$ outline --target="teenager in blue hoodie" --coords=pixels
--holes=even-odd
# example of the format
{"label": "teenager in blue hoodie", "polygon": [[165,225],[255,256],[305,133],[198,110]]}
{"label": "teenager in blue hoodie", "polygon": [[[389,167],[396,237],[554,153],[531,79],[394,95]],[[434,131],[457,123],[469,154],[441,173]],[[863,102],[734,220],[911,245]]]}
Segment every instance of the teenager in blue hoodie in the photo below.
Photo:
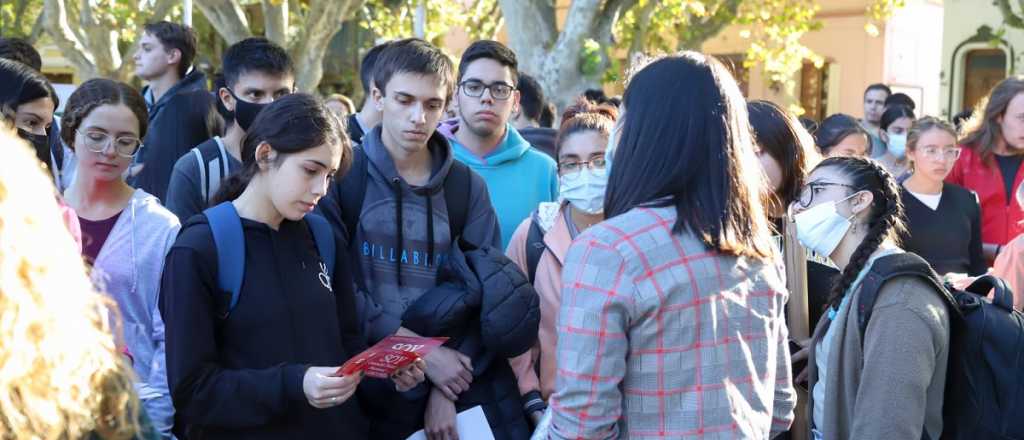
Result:
{"label": "teenager in blue hoodie", "polygon": [[458,117],[443,124],[440,130],[450,141],[456,159],[468,165],[483,177],[499,220],[502,236],[502,246],[506,246],[516,228],[542,202],[553,202],[558,195],[558,176],[556,163],[552,158],[531,146],[509,122],[513,114],[519,111],[519,92],[516,88],[518,72],[516,55],[511,49],[496,41],[476,41],[465,50],[460,62],[454,103]]}
{"label": "teenager in blue hoodie", "polygon": [[[259,113],[242,144],[243,167],[226,181],[215,199],[230,202],[240,217],[245,249],[243,278],[234,308],[230,306],[231,294],[218,289],[218,254],[206,213],[188,219],[169,254],[162,282],[161,312],[166,323],[168,377],[177,414],[175,432],[188,438],[248,439],[367,438],[368,426],[358,398],[352,398],[362,375],[338,375],[339,366],[365,348],[346,247],[338,241],[333,271],[328,272],[305,218],[323,196],[334,174],[347,170],[353,154],[339,120],[315,98],[306,94],[292,94],[275,101]],[[394,382],[402,391],[424,381],[421,361],[395,375]]]}
{"label": "teenager in blue hoodie", "polygon": [[[403,315],[411,304],[440,284],[438,273],[455,244],[453,234],[477,246],[500,246],[498,223],[483,179],[453,159],[447,138],[435,132],[454,88],[453,63],[441,50],[420,39],[396,40],[381,54],[373,75],[372,100],[383,115],[380,125],[368,132],[356,154],[365,155],[365,169],[354,168],[344,182],[338,179],[320,205],[320,210],[349,242],[350,252],[356,256],[357,280],[366,294],[368,313],[364,318],[370,343],[393,334],[414,335],[402,325]],[[372,419],[371,438],[404,439],[417,430],[426,427],[432,438],[441,431],[454,435],[456,400],[474,384],[488,379],[475,376],[471,358],[449,347],[440,347],[426,356],[426,374],[431,386],[423,394],[401,393],[379,388],[379,381],[370,381],[367,388],[373,390],[373,399],[365,399]],[[492,427],[523,417],[517,406],[505,415],[484,407]],[[365,188],[353,189],[351,175],[363,171]],[[465,210],[459,218],[449,201],[465,200]],[[456,189],[446,182],[457,174],[468,178]],[[352,194],[345,191],[359,191],[357,203],[346,205]],[[518,396],[514,381],[505,392]],[[356,210],[351,229],[345,221]],[[448,193],[448,189],[459,190],[458,200]]]}

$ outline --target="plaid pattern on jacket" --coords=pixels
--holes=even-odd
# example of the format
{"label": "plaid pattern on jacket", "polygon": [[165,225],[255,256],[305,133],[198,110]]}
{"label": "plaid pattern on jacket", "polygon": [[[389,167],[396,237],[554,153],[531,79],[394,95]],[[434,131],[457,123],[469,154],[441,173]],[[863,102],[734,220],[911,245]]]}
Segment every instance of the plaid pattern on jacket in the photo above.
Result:
{"label": "plaid pattern on jacket", "polygon": [[670,232],[676,219],[675,207],[635,209],[586,230],[570,248],[563,272],[562,304],[559,317],[558,366],[550,437],[554,439],[673,438],[769,439],[791,425],[796,398],[792,383],[784,311],[787,296],[780,259],[765,261],[727,255],[711,250],[692,234],[677,235]]}

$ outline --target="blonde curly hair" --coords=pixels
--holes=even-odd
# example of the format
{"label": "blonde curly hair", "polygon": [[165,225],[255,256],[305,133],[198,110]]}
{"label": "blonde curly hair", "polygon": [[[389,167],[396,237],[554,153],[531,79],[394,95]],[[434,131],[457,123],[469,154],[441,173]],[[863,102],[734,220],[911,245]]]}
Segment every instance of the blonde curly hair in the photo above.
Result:
{"label": "blonde curly hair", "polygon": [[116,305],[96,292],[88,277],[85,265],[70,234],[62,223],[52,184],[27,145],[8,129],[0,128],[0,149],[4,156],[0,163],[0,439],[78,439],[94,434],[110,439],[129,438],[139,432],[139,403],[132,388],[133,378],[131,370],[117,350],[111,322],[117,322]]}

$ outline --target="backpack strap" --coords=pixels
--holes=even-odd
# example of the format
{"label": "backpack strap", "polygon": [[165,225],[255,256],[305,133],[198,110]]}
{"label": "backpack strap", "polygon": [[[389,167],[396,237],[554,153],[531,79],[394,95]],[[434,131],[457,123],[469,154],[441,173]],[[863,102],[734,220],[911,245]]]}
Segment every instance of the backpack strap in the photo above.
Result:
{"label": "backpack strap", "polygon": [[915,253],[905,252],[882,257],[877,259],[862,281],[859,293],[858,322],[859,331],[863,342],[864,335],[880,291],[885,282],[893,278],[904,276],[915,276],[933,286],[953,313],[959,313],[959,307],[947,288],[927,262]]}
{"label": "backpack strap", "polygon": [[336,256],[336,246],[332,228],[325,218],[317,214],[310,213],[304,217],[309,228],[312,233],[318,252],[326,267],[326,271],[329,277],[333,278],[333,271],[335,266]]}
{"label": "backpack strap", "polygon": [[451,237],[453,244],[462,234],[467,222],[470,204],[471,171],[468,166],[457,160],[453,160],[452,165],[446,177],[443,185],[445,202],[447,207]]}
{"label": "backpack strap", "polygon": [[544,232],[534,214],[531,219],[526,242],[527,275],[531,284],[534,283],[539,262],[547,247],[544,241]]}
{"label": "backpack strap", "polygon": [[208,172],[206,162],[205,162],[201,152],[198,148],[194,148],[189,152],[191,152],[196,161],[199,172],[200,192],[202,199],[205,203],[209,203],[210,197]]}
{"label": "backpack strap", "polygon": [[362,147],[356,145],[353,149],[353,161],[350,169],[339,183],[340,187],[338,202],[341,208],[341,216],[346,230],[347,240],[350,244],[355,236],[367,188],[368,174],[368,160],[365,152]]}
{"label": "backpack strap", "polygon": [[231,298],[228,307],[223,313],[222,318],[226,318],[237,304],[244,275],[245,248],[244,237],[241,221],[237,211],[231,202],[223,202],[204,211],[211,229],[217,254],[218,269],[217,282],[220,289],[231,294]]}

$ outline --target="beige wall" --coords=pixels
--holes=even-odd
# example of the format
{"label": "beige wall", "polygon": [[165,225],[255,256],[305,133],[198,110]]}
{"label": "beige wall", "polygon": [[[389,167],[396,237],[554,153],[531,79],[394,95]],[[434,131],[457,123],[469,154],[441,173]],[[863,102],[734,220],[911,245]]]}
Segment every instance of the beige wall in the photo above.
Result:
{"label": "beige wall", "polygon": [[[913,96],[925,113],[936,113],[938,109],[938,75],[942,5],[935,0],[908,0],[906,7],[897,11],[874,38],[866,32],[865,1],[845,0],[822,0],[822,9],[818,16],[823,29],[805,35],[801,42],[830,63],[830,97],[827,113],[843,112],[859,117],[863,114],[863,91],[867,85],[880,82],[899,86]],[[742,53],[747,49],[748,41],[739,37],[740,28],[733,26],[703,46],[703,50],[713,54],[729,54]],[[760,68],[751,69],[749,97],[753,99],[768,99],[784,105],[798,102],[798,90],[794,91],[794,96],[786,96],[770,89],[761,76]]]}
{"label": "beige wall", "polygon": [[[949,117],[963,109],[961,103],[964,73],[962,64],[964,55],[971,49],[993,47],[982,42],[965,45],[957,54],[956,60],[952,56],[957,46],[977,33],[979,26],[986,25],[996,30],[1003,22],[1002,15],[992,2],[975,0],[945,0],[944,10],[941,60],[941,84],[940,107],[943,114]],[[1024,30],[1008,29],[1005,38],[1016,54],[1015,73],[1022,73],[1021,58],[1020,51],[1024,50]],[[950,94],[954,95],[950,106]],[[1007,63],[1008,70],[1011,63]]]}

